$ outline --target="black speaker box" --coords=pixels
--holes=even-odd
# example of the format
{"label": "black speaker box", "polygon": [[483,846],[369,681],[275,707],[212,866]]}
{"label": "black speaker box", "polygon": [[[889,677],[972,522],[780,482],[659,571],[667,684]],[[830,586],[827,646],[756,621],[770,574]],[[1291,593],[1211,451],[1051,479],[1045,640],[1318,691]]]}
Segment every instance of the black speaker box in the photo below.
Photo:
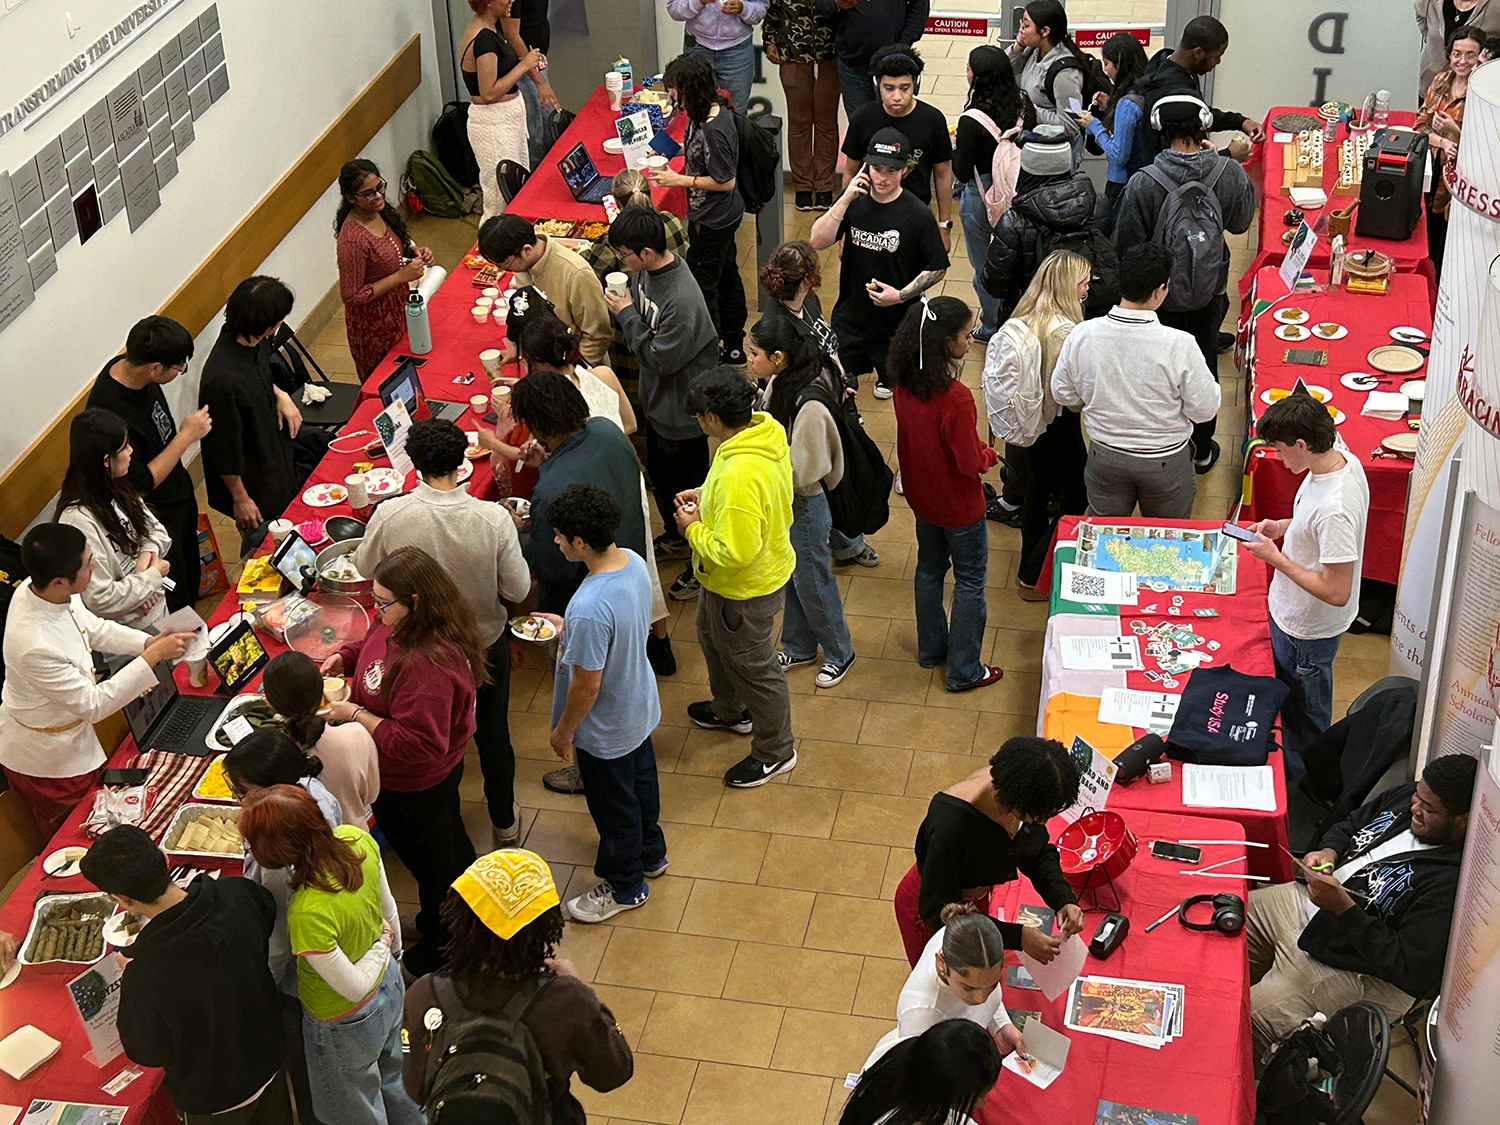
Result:
{"label": "black speaker box", "polygon": [[1420,217],[1429,138],[1423,134],[1381,128],[1377,131],[1365,156],[1360,196],[1354,231],[1356,236],[1401,241],[1410,237]]}

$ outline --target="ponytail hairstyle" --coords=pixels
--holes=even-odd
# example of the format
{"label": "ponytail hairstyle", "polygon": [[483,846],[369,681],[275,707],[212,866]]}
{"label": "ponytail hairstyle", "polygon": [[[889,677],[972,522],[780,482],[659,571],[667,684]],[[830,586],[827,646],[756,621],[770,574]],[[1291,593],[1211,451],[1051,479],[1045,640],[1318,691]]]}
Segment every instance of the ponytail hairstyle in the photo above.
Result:
{"label": "ponytail hairstyle", "polygon": [[[334,224],[335,235],[340,232],[346,219],[353,209],[351,198],[358,192],[365,177],[371,175],[382,178],[378,166],[370,160],[359,158],[345,163],[341,168],[338,181],[341,197]],[[397,208],[387,196],[380,216],[401,244],[405,254],[412,257],[416,256],[416,247]]]}
{"label": "ponytail hairstyle", "polygon": [[581,362],[580,339],[577,332],[549,310],[529,318],[520,334],[517,343],[518,354],[529,371],[541,368],[553,369],[564,373],[571,372],[574,365]]}
{"label": "ponytail hairstyle", "polygon": [[808,241],[794,240],[785,243],[772,252],[759,275],[760,282],[776,300],[786,302],[795,299],[798,289],[806,282],[811,281],[811,290],[816,291],[823,282],[818,254]]}
{"label": "ponytail hairstyle", "polygon": [[[775,375],[766,405],[767,411],[790,433],[795,415],[797,396],[820,376],[831,361],[813,341],[798,331],[785,316],[763,316],[749,330],[749,335],[757,347],[768,354],[782,353],[786,361],[785,367]],[[831,385],[836,388],[842,384],[834,372]]]}
{"label": "ponytail hairstyle", "polygon": [[123,555],[136,556],[145,535],[148,518],[144,502],[126,477],[113,477],[110,461],[129,441],[125,421],[109,411],[92,407],[80,413],[71,422],[69,461],[54,516],[55,522],[68,507],[77,506],[89,513],[103,528],[109,540]]}
{"label": "ponytail hairstyle", "polygon": [[[1025,11],[1039,32],[1045,29],[1045,40],[1054,48],[1061,44],[1076,57],[1083,61],[1087,68],[1091,62],[1069,34],[1066,12],[1060,0],[1032,0],[1025,5]],[[1038,50],[1038,57],[1045,53]]]}
{"label": "ponytail hairstyle", "polygon": [[1102,56],[1116,67],[1116,76],[1104,112],[1105,123],[1112,131],[1115,110],[1119,101],[1127,95],[1137,92],[1148,62],[1144,49],[1134,36],[1126,32],[1119,32],[1103,44]]}
{"label": "ponytail hairstyle", "polygon": [[325,730],[325,720],[316,713],[322,706],[324,686],[322,673],[312,658],[301,652],[293,650],[277,655],[266,665],[261,686],[267,703],[280,717],[282,730],[305,752],[315,747]]}
{"label": "ponytail hairstyle", "polygon": [[968,331],[973,319],[972,311],[961,299],[943,296],[930,298],[924,293],[922,299],[908,311],[898,327],[889,347],[887,362],[889,376],[897,385],[906,389],[920,402],[925,402],[948,386],[958,375],[961,369],[948,355],[949,342]]}
{"label": "ponytail hairstyle", "polygon": [[844,1106],[838,1125],[948,1125],[949,1121],[972,1118],[999,1078],[1001,1063],[1000,1052],[988,1030],[969,1020],[960,1018],[941,1021],[919,1035],[901,1040],[864,1071]]}
{"label": "ponytail hairstyle", "polygon": [[224,771],[235,795],[243,795],[255,790],[280,785],[296,785],[304,779],[319,776],[325,764],[319,758],[309,755],[285,731],[272,727],[264,727],[246,736],[229,751],[224,760]]}
{"label": "ponytail hairstyle", "polygon": [[968,64],[974,79],[964,108],[977,110],[990,117],[1003,134],[1022,122],[1026,101],[1017,81],[1010,59],[1002,49],[990,44],[986,44],[973,49],[968,56]]}
{"label": "ponytail hairstyle", "polygon": [[641,171],[633,169],[626,169],[615,175],[612,181],[611,190],[621,211],[632,206],[644,206],[654,210],[655,206],[651,193],[650,183]]}
{"label": "ponytail hairstyle", "polygon": [[954,902],[944,906],[941,915],[944,931],[942,947],[944,962],[949,970],[960,971],[994,968],[1003,962],[1005,947],[999,926],[995,919],[979,911],[974,904],[967,902]]}

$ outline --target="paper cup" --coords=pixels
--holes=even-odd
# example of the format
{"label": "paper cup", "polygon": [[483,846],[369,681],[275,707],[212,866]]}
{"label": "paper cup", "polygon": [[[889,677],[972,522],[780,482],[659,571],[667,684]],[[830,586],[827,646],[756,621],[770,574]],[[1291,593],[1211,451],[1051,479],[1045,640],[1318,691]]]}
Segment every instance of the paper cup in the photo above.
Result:
{"label": "paper cup", "polygon": [[477,305],[471,309],[471,313],[474,319],[477,324],[484,324],[489,317],[490,313],[490,307]]}
{"label": "paper cup", "polygon": [[475,395],[468,400],[472,411],[476,416],[481,417],[487,412],[490,400],[488,396],[484,395]]}
{"label": "paper cup", "polygon": [[279,544],[284,541],[293,529],[292,521],[284,519],[270,521],[269,530],[274,543]]}
{"label": "paper cup", "polygon": [[482,290],[482,296],[491,299],[492,302],[500,296],[500,289],[493,287],[487,287]]}
{"label": "paper cup", "polygon": [[620,296],[628,296],[628,276],[621,272],[612,272],[606,275],[605,281],[607,290]]}
{"label": "paper cup", "polygon": [[668,159],[660,154],[651,156],[646,159],[646,165],[649,171],[654,173],[664,170],[668,167]]}
{"label": "paper cup", "polygon": [[508,416],[511,388],[507,385],[499,385],[493,388],[491,396],[491,403],[498,417],[502,419]]}
{"label": "paper cup", "polygon": [[325,677],[323,681],[324,699],[329,703],[342,702],[349,697],[350,691],[348,683],[341,677]]}
{"label": "paper cup", "polygon": [[483,350],[479,355],[483,367],[492,380],[498,376],[501,366],[502,352],[498,349],[491,349]]}
{"label": "paper cup", "polygon": [[354,473],[346,476],[345,483],[348,493],[348,502],[352,508],[359,509],[367,507],[369,502],[366,479],[364,473]]}
{"label": "paper cup", "polygon": [[491,308],[495,302],[495,298],[486,297],[482,296],[476,300],[474,308]]}
{"label": "paper cup", "polygon": [[197,687],[207,686],[207,657],[186,660],[190,685]]}
{"label": "paper cup", "polygon": [[492,306],[492,313],[494,321],[497,325],[504,326],[508,319],[510,309],[508,300],[502,298]]}

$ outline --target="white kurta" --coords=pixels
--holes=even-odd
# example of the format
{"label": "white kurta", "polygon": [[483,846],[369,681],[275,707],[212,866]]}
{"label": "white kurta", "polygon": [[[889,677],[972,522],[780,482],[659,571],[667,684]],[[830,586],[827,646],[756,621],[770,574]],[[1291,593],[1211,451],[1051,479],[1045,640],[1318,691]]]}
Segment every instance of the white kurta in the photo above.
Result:
{"label": "white kurta", "polygon": [[5,680],[0,697],[0,765],[23,775],[38,777],[72,777],[93,771],[107,760],[91,725],[113,714],[157,684],[155,673],[144,659],[136,659],[105,682],[95,683],[91,650],[139,657],[151,635],[96,617],[76,595],[60,606],[41,599],[27,579],[16,591],[9,609],[4,638]]}

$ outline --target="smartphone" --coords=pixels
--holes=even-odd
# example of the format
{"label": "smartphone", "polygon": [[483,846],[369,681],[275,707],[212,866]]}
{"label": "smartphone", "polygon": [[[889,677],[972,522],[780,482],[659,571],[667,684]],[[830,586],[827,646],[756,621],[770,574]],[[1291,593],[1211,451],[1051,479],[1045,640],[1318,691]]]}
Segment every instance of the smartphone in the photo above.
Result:
{"label": "smartphone", "polygon": [[1256,541],[1256,533],[1233,523],[1225,522],[1222,526],[1222,533],[1240,542],[1251,543]]}
{"label": "smartphone", "polygon": [[410,362],[415,367],[419,368],[425,365],[427,359],[420,357],[415,357],[403,354],[395,357],[394,361],[399,365],[406,362]]}
{"label": "smartphone", "polygon": [[108,787],[119,786],[137,786],[145,783],[149,772],[143,768],[117,768],[105,770],[101,778],[101,785]]}
{"label": "smartphone", "polygon": [[1151,852],[1155,857],[1186,863],[1198,863],[1201,857],[1201,848],[1196,846],[1180,844],[1171,841],[1157,840],[1151,843]]}

